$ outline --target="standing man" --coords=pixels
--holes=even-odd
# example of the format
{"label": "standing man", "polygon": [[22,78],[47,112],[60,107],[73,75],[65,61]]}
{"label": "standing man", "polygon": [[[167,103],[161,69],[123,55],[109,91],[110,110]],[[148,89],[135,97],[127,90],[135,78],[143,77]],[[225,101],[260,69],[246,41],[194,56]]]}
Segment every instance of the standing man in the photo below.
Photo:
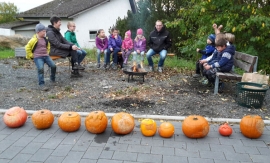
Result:
{"label": "standing man", "polygon": [[51,25],[48,26],[47,33],[48,41],[50,42],[51,48],[50,53],[48,53],[52,56],[57,56],[66,57],[71,56],[71,63],[73,72],[71,73],[71,77],[82,77],[82,75],[80,75],[78,70],[82,70],[85,68],[78,63],[78,59],[77,50],[79,49],[76,45],[72,43],[67,41],[62,35],[60,32],[61,20],[62,19],[56,16],[52,16],[50,19]]}
{"label": "standing man", "polygon": [[170,48],[172,44],[171,37],[170,39],[170,34],[166,29],[162,22],[159,20],[157,20],[155,25],[155,29],[151,32],[149,37],[148,44],[150,48],[147,53],[146,56],[148,61],[149,67],[149,71],[154,71],[154,64],[152,58],[153,55],[158,54],[160,55],[160,58],[158,64],[158,71],[161,72],[163,71],[163,67],[164,63],[167,53],[168,48]]}

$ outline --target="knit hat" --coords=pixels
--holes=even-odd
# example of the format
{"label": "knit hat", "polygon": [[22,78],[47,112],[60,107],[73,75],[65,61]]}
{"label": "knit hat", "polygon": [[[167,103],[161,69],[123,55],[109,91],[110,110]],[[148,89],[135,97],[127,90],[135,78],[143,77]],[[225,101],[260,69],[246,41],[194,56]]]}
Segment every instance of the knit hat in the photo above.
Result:
{"label": "knit hat", "polygon": [[129,29],[125,34],[129,36],[130,39],[131,36],[131,31]]}
{"label": "knit hat", "polygon": [[138,30],[137,28],[137,35],[143,35],[143,31],[140,27]]}
{"label": "knit hat", "polygon": [[208,38],[213,44],[215,41],[215,35],[214,34],[210,34],[208,37]]}
{"label": "knit hat", "polygon": [[43,24],[39,23],[40,24],[37,24],[35,28],[35,32],[37,33],[43,30],[46,30],[46,28]]}

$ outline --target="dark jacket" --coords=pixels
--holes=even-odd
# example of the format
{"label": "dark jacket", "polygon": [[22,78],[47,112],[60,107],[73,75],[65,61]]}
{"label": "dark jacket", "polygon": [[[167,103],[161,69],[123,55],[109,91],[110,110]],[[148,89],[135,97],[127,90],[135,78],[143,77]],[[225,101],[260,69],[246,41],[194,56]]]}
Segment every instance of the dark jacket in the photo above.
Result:
{"label": "dark jacket", "polygon": [[47,34],[48,40],[50,43],[51,47],[49,55],[54,56],[58,56],[67,57],[72,50],[73,43],[67,41],[62,35],[59,30],[58,30],[51,25],[49,25],[47,30]]}
{"label": "dark jacket", "polygon": [[171,47],[172,43],[170,36],[170,33],[167,31],[165,26],[163,26],[161,30],[158,32],[156,28],[150,33],[148,43],[149,47],[154,50],[154,51],[158,53],[164,49],[167,50]]}
{"label": "dark jacket", "polygon": [[211,63],[212,68],[219,68],[219,71],[224,72],[230,72],[233,66],[234,61],[233,57],[235,53],[235,46],[233,45],[229,45],[231,46],[227,46],[226,49],[225,49],[221,52],[219,52],[217,56],[218,62],[216,62],[212,64]]}

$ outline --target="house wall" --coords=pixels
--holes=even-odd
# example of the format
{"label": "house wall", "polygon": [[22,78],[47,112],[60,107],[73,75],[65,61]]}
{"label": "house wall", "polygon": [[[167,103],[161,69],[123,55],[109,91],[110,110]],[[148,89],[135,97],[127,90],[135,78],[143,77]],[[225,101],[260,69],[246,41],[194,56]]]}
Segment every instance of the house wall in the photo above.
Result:
{"label": "house wall", "polygon": [[0,35],[8,36],[16,34],[15,33],[15,31],[11,29],[0,28]]}
{"label": "house wall", "polygon": [[[94,30],[103,29],[106,33],[107,37],[109,35],[108,31],[110,27],[114,25],[118,17],[123,18],[127,15],[127,11],[131,9],[130,5],[129,0],[111,0],[108,2],[104,3],[101,5],[91,9],[87,12],[85,12],[74,17],[73,20],[76,24],[76,33],[77,39],[81,47],[86,48],[91,48],[95,47],[95,40],[90,40],[89,33],[90,30]],[[121,31],[119,32],[123,32],[125,31]]]}

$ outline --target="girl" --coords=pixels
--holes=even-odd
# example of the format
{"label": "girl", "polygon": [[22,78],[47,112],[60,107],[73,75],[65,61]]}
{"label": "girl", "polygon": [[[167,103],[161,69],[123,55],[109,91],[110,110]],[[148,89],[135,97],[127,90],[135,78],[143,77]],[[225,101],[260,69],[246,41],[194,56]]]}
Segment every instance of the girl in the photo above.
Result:
{"label": "girl", "polygon": [[116,28],[112,28],[111,31],[111,35],[109,36],[108,45],[108,49],[106,55],[106,64],[104,66],[105,69],[109,68],[110,60],[110,54],[113,53],[113,58],[112,69],[117,70],[118,56],[118,52],[121,51],[122,40],[120,35],[118,35],[118,30]]}
{"label": "girl", "polygon": [[[140,61],[140,65],[143,69],[143,64],[144,56],[146,48],[146,40],[144,36],[143,35],[143,31],[141,28],[137,30],[137,35],[134,40],[134,47],[133,58],[133,62],[136,62]],[[137,61],[137,56],[139,57],[140,55],[140,57]]]}
{"label": "girl", "polygon": [[82,65],[81,67],[81,62],[82,62],[86,55],[86,51],[80,48],[80,47],[77,41],[75,32],[74,32],[76,27],[74,22],[71,22],[71,21],[67,23],[67,27],[68,29],[65,33],[65,39],[70,42],[76,45],[79,49],[77,50],[78,58],[79,69],[83,70],[85,69]]}
{"label": "girl", "polygon": [[99,29],[97,34],[96,38],[95,42],[96,40],[97,54],[97,68],[100,68],[100,57],[101,53],[104,53],[104,67],[106,63],[106,56],[108,45],[108,39],[105,35],[105,33],[103,29]]}
{"label": "girl", "polygon": [[131,38],[131,32],[129,29],[125,34],[125,39],[123,40],[122,47],[122,57],[124,61],[123,62],[123,67],[126,67],[129,56],[131,54],[133,47],[133,42]]}

